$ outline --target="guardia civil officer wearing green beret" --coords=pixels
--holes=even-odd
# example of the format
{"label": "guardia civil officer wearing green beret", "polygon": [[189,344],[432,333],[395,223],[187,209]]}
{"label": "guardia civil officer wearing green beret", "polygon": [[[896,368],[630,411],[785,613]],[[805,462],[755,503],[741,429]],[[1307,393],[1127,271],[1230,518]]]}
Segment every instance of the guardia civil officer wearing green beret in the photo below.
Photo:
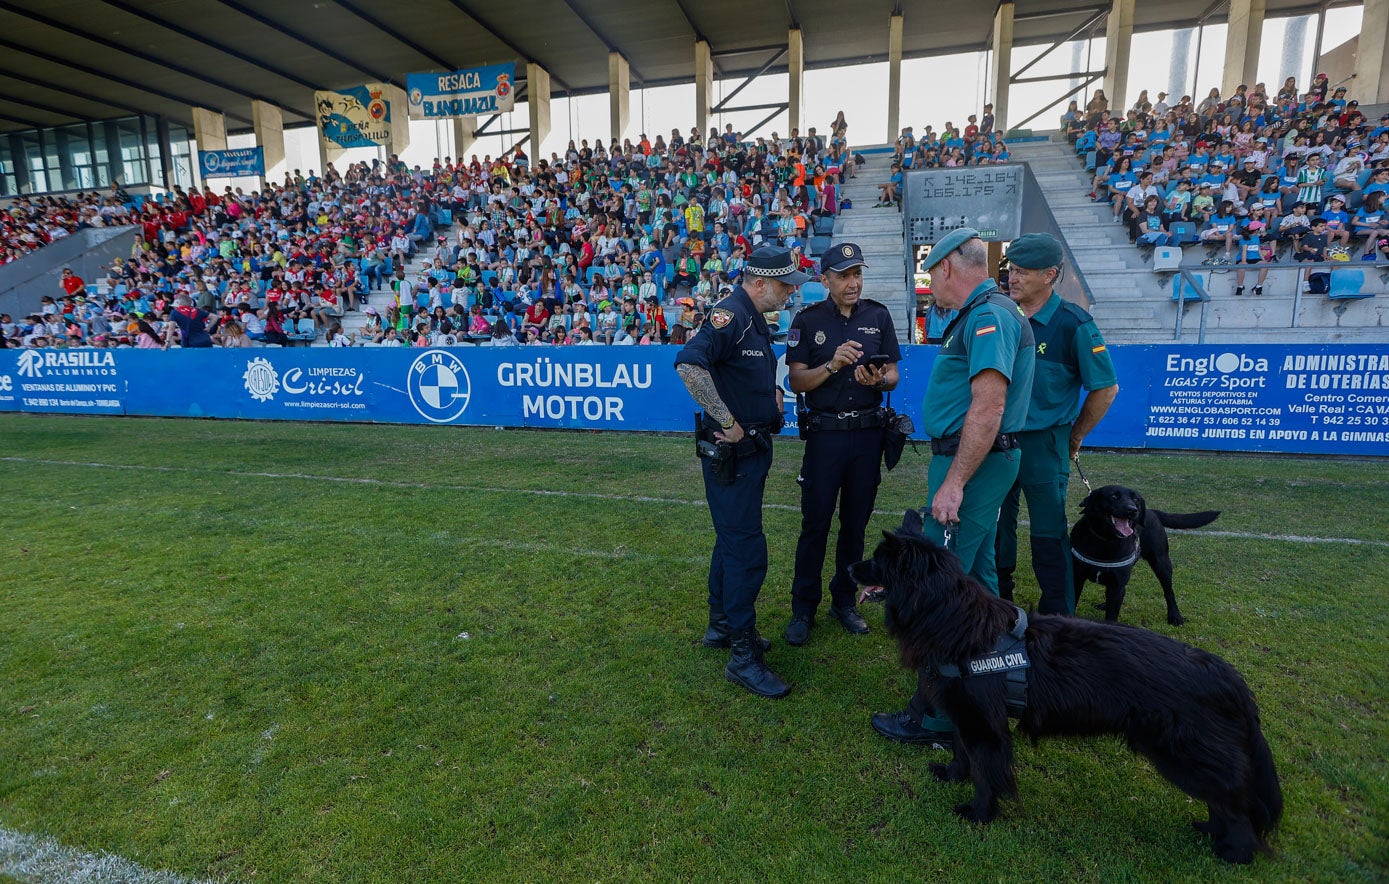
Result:
{"label": "guardia civil officer wearing green beret", "polygon": [[[1036,370],[1026,422],[1018,435],[1021,463],[1018,479],[1010,490],[1000,512],[996,551],[1000,595],[1012,601],[1017,557],[1017,522],[1020,494],[1027,494],[1032,565],[1040,590],[1039,613],[1074,614],[1075,604],[1066,504],[1070,463],[1079,451],[1085,437],[1105,415],[1119,390],[1114,367],[1104,339],[1087,311],[1061,298],[1053,289],[1060,276],[1063,257],[1060,243],[1047,233],[1023,235],[1009,246],[1009,294],[1029,319],[1036,345]],[[1087,391],[1083,405],[1079,402],[1082,389]]]}
{"label": "guardia civil officer wearing green beret", "polygon": [[[1018,307],[1003,294],[989,274],[987,249],[976,230],[960,227],[934,246],[923,267],[931,272],[932,290],[938,303],[960,312],[946,331],[933,365],[922,410],[924,431],[931,437],[933,456],[928,471],[927,508],[933,519],[925,520],[924,533],[939,543],[945,543],[947,527],[953,535],[948,545],[959,555],[967,572],[993,592],[998,592],[994,558],[998,512],[1020,469],[1015,434],[1024,427],[1034,374],[1035,346],[1031,328]],[[919,672],[917,691],[905,711],[873,714],[872,727],[890,740],[950,747],[953,723],[930,708],[927,698],[928,671]]]}

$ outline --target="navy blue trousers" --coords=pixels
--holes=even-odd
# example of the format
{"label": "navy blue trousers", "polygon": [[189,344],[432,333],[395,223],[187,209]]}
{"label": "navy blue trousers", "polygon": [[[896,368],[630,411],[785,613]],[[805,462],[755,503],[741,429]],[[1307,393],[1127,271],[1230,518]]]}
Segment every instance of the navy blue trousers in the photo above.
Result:
{"label": "navy blue trousers", "polygon": [[768,564],[767,541],[763,530],[762,503],[766,481],[772,460],[772,451],[768,451],[738,457],[735,482],[728,485],[719,484],[713,477],[708,460],[701,459],[706,495],[716,535],[708,576],[709,606],[726,614],[732,631],[755,627],[756,621],[755,604],[766,575]]}
{"label": "navy blue trousers", "polygon": [[807,435],[800,475],[802,524],[797,547],[792,592],[792,613],[814,615],[822,596],[822,573],[831,521],[838,507],[839,525],[835,554],[835,570],[829,586],[832,604],[841,608],[855,605],[856,585],[847,572],[849,566],[863,559],[866,527],[872,514],[881,477],[882,428],[817,432]]}

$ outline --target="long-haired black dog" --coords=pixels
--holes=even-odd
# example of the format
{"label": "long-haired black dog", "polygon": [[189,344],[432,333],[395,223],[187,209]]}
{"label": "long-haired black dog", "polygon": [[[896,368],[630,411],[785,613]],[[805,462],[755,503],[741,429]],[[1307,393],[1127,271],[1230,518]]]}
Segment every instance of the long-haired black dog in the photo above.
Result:
{"label": "long-haired black dog", "polygon": [[[1030,618],[1023,638],[1028,658],[1026,707],[1018,717],[1020,730],[1035,739],[1045,735],[1118,734],[1173,784],[1209,807],[1209,821],[1192,825],[1213,837],[1215,853],[1227,862],[1250,863],[1281,816],[1282,794],[1272,756],[1262,733],[1255,698],[1237,670],[1216,655],[1139,628],[1058,616],[1036,615]],[[923,536],[921,514],[909,510],[900,529],[885,534],[871,559],[851,566],[850,574],[860,585],[885,587],[885,626],[898,644],[902,665],[937,672],[930,689],[930,701],[954,722],[954,757],[949,765],[932,764],[931,773],[947,783],[972,778],[975,790],[972,802],[953,808],[963,818],[986,824],[997,816],[999,797],[1016,797],[1004,673],[970,674],[969,661],[987,657],[1017,622],[1018,608],[993,595],[964,572],[959,557]],[[959,667],[960,676],[938,675],[941,668]]]}
{"label": "long-haired black dog", "polygon": [[1210,524],[1221,514],[1218,510],[1187,514],[1174,514],[1148,507],[1143,497],[1133,489],[1117,485],[1108,485],[1093,490],[1080,504],[1081,516],[1071,531],[1074,597],[1078,603],[1087,580],[1093,580],[1106,588],[1105,619],[1111,622],[1117,621],[1135,563],[1140,558],[1147,563],[1157,577],[1165,596],[1168,623],[1176,627],[1184,623],[1173,589],[1173,567],[1166,528],[1191,529]]}

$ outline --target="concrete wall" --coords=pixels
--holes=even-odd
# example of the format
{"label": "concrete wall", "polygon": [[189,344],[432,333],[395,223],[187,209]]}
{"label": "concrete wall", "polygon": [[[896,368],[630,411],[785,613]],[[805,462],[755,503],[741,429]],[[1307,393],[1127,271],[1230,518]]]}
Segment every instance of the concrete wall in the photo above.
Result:
{"label": "concrete wall", "polygon": [[61,272],[64,267],[70,267],[92,288],[106,276],[107,270],[114,259],[128,257],[138,232],[138,226],[108,228],[87,228],[9,264],[0,267],[0,311],[18,317],[37,311],[43,295],[62,295]]}
{"label": "concrete wall", "polygon": [[[1359,36],[1355,35],[1340,45],[1325,52],[1321,55],[1316,66],[1317,71],[1327,73],[1329,83],[1338,83],[1355,73]],[[1356,91],[1357,83],[1353,81],[1347,84],[1350,98],[1363,99]]]}
{"label": "concrete wall", "polygon": [[1024,165],[1024,185],[1022,195],[1022,230],[1031,233],[1049,233],[1061,242],[1064,257],[1062,278],[1054,288],[1064,298],[1088,309],[1094,304],[1094,297],[1078,268],[1076,260],[1030,166]]}

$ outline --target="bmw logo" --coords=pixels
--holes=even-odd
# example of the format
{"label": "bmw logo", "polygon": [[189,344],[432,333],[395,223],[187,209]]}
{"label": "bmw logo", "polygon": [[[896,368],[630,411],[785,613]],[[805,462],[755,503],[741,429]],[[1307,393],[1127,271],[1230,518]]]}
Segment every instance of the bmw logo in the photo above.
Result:
{"label": "bmw logo", "polygon": [[421,354],[411,365],[407,381],[407,390],[412,404],[418,413],[428,421],[436,423],[448,423],[457,419],[466,410],[470,397],[470,380],[463,362],[448,351],[430,350]]}

